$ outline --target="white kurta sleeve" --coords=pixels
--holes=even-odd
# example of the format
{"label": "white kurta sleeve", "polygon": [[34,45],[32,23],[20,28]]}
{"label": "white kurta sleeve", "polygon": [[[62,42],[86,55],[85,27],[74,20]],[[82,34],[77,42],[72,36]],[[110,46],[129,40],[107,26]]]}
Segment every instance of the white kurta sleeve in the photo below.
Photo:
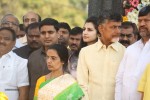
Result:
{"label": "white kurta sleeve", "polygon": [[123,96],[122,92],[123,82],[123,77],[125,69],[125,65],[127,56],[126,53],[125,54],[119,66],[119,67],[116,77],[116,81],[115,94],[115,100],[122,100],[122,94]]}

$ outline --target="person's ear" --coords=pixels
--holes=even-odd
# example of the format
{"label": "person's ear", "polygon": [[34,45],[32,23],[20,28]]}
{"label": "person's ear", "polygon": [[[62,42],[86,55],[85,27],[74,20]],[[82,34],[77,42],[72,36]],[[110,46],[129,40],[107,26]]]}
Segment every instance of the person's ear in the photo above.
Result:
{"label": "person's ear", "polygon": [[63,64],[64,66],[64,62],[60,62]]}
{"label": "person's ear", "polygon": [[138,39],[138,35],[134,35],[135,41],[139,40]]}
{"label": "person's ear", "polygon": [[98,31],[101,33],[104,29],[104,25],[102,24],[98,26]]}

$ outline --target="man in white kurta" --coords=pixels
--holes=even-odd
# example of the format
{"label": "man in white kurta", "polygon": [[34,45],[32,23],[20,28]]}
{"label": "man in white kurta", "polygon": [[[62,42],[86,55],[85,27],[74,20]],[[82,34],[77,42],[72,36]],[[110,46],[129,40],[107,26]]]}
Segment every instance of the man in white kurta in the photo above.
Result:
{"label": "man in white kurta", "polygon": [[128,47],[126,51],[122,61],[119,67],[119,70],[116,77],[116,100],[140,100],[141,95],[140,94],[137,90],[137,88],[138,82],[144,69],[145,69],[147,63],[150,62],[150,41],[149,41],[144,45],[140,39],[139,41]]}
{"label": "man in white kurta", "polygon": [[144,8],[139,12],[139,19],[138,17],[139,24],[138,22],[139,27],[139,31],[142,38],[138,41],[132,45],[128,47],[126,51],[122,61],[119,67],[119,69],[117,73],[116,80],[115,98],[115,100],[141,100],[141,95],[137,90],[138,83],[140,78],[142,74],[145,69],[146,65],[150,62],[150,39],[149,41],[150,35],[150,6],[148,6]]}

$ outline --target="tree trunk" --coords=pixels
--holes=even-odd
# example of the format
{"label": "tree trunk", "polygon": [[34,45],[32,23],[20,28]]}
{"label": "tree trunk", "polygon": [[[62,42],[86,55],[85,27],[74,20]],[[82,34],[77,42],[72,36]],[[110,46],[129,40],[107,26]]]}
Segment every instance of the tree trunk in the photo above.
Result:
{"label": "tree trunk", "polygon": [[111,10],[111,8],[113,12],[117,11],[118,12],[121,14],[122,14],[122,1],[124,0],[89,0],[88,9],[88,16],[99,16],[100,11],[105,10]]}

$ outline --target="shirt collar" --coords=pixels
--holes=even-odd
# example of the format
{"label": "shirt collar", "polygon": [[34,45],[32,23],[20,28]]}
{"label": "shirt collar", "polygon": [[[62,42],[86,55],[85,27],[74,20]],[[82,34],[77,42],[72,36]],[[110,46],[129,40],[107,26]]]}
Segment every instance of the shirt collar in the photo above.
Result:
{"label": "shirt collar", "polygon": [[6,54],[2,56],[2,58],[5,57],[13,57],[13,53],[12,50]]}
{"label": "shirt collar", "polygon": [[[140,44],[144,45],[143,41],[142,40],[141,38],[139,41]],[[150,38],[149,40],[145,43],[150,43]]]}
{"label": "shirt collar", "polygon": [[118,44],[120,43],[116,42],[114,44],[113,42],[110,46],[115,50],[118,52],[119,50],[119,45]]}
{"label": "shirt collar", "polygon": [[[103,48],[103,47],[106,48],[106,45],[103,44],[99,38],[98,41],[96,44],[97,50],[99,50]],[[112,43],[112,44],[108,46],[108,48],[112,47],[114,50],[118,52],[119,48],[118,47],[118,42],[114,42],[116,43]]]}
{"label": "shirt collar", "polygon": [[41,54],[46,55],[46,53],[44,48],[43,45],[40,49]]}
{"label": "shirt collar", "polygon": [[150,43],[150,39],[146,42],[149,43]]}

